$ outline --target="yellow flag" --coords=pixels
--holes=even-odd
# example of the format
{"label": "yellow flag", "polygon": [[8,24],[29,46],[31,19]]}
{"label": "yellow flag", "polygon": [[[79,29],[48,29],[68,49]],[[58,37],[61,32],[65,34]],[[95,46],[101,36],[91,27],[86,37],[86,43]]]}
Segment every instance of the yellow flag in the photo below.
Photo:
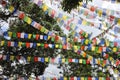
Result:
{"label": "yellow flag", "polygon": [[89,40],[87,38],[85,41],[86,46],[89,42]]}
{"label": "yellow flag", "polygon": [[22,42],[18,42],[18,46],[21,47],[22,46]]}
{"label": "yellow flag", "polygon": [[113,49],[113,52],[117,52],[117,48],[115,46]]}
{"label": "yellow flag", "polygon": [[14,60],[14,56],[11,55],[10,58],[10,60]]}
{"label": "yellow flag", "polygon": [[106,46],[109,46],[109,41],[107,40],[105,40]]}
{"label": "yellow flag", "polygon": [[84,80],[84,77],[81,77],[81,80]]}
{"label": "yellow flag", "polygon": [[48,62],[49,61],[47,56],[45,59],[45,62]]}
{"label": "yellow flag", "polygon": [[102,80],[102,77],[99,77],[99,80]]}
{"label": "yellow flag", "polygon": [[12,32],[8,32],[8,36],[11,37],[12,37]]}
{"label": "yellow flag", "polygon": [[13,12],[14,11],[14,7],[12,6],[10,6],[9,9],[10,12]]}
{"label": "yellow flag", "polygon": [[60,46],[57,44],[56,43],[55,48],[58,48]]}
{"label": "yellow flag", "polygon": [[6,41],[1,41],[1,46],[3,46],[5,42]]}
{"label": "yellow flag", "polygon": [[102,16],[102,10],[99,10],[98,13],[99,16]]}
{"label": "yellow flag", "polygon": [[51,37],[52,36],[48,36],[48,41]]}
{"label": "yellow flag", "polygon": [[44,33],[47,34],[48,34],[49,30],[47,29],[45,29]]}
{"label": "yellow flag", "polygon": [[83,20],[82,23],[82,25],[86,25],[87,21],[86,23],[86,20]]}
{"label": "yellow flag", "polygon": [[79,59],[79,63],[83,64],[82,63],[82,59]]}
{"label": "yellow flag", "polygon": [[79,5],[82,6],[84,4],[81,2],[79,2]]}
{"label": "yellow flag", "polygon": [[67,80],[67,77],[64,77],[64,80]]}
{"label": "yellow flag", "polygon": [[27,23],[30,24],[31,24],[32,20],[32,19],[28,17],[27,19]]}
{"label": "yellow flag", "polygon": [[120,19],[118,19],[118,22],[117,22],[120,27]]}
{"label": "yellow flag", "polygon": [[41,44],[39,43],[37,43],[38,48]]}
{"label": "yellow flag", "polygon": [[92,60],[92,56],[89,56],[88,59],[91,60]]}
{"label": "yellow flag", "polygon": [[95,51],[95,46],[92,46],[92,51]]}
{"label": "yellow flag", "polygon": [[74,50],[78,50],[77,46],[75,44],[74,46]]}
{"label": "yellow flag", "polygon": [[32,34],[28,34],[28,39],[31,39]]}
{"label": "yellow flag", "polygon": [[48,6],[44,4],[42,8],[44,12],[47,11],[48,7]]}
{"label": "yellow flag", "polygon": [[65,16],[64,14],[62,18],[64,19],[62,20],[64,20],[68,19],[67,18],[66,14]]}
{"label": "yellow flag", "polygon": [[27,57],[27,61],[30,61],[31,57]]}
{"label": "yellow flag", "polygon": [[63,58],[62,61],[62,63],[65,63],[65,58]]}
{"label": "yellow flag", "polygon": [[85,37],[88,37],[88,33],[87,34],[86,32]]}

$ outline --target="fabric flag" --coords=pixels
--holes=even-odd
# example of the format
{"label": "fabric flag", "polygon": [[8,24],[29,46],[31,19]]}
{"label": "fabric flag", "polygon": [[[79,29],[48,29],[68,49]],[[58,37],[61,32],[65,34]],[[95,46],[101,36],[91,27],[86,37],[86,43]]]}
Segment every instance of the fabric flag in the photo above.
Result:
{"label": "fabric flag", "polygon": [[33,43],[30,43],[30,48],[34,47],[33,46]]}
{"label": "fabric flag", "polygon": [[16,38],[16,34],[17,33],[13,32],[12,37],[15,38]]}
{"label": "fabric flag", "polygon": [[41,58],[41,62],[45,62],[45,58]]}
{"label": "fabric flag", "polygon": [[8,45],[6,46],[10,47],[11,46],[11,42],[9,41],[8,40]]}
{"label": "fabric flag", "polygon": [[20,20],[21,19],[24,19],[25,15],[22,11],[19,15]]}
{"label": "fabric flag", "polygon": [[64,80],[67,80],[67,77],[64,77]]}
{"label": "fabric flag", "polygon": [[28,39],[26,38],[28,38],[28,34],[25,33],[24,36],[24,38]]}
{"label": "fabric flag", "polygon": [[47,37],[49,36],[45,35],[43,36],[44,40],[47,40],[49,38]]}
{"label": "fabric flag", "polygon": [[12,37],[12,32],[8,32],[8,36],[11,37]]}
{"label": "fabric flag", "polygon": [[81,65],[83,61],[81,60],[83,59],[79,59],[79,62]]}
{"label": "fabric flag", "polygon": [[30,48],[30,43],[28,42],[26,42],[26,47],[29,48]]}
{"label": "fabric flag", "polygon": [[28,34],[28,39],[31,39],[32,35],[33,34]]}
{"label": "fabric flag", "polygon": [[24,33],[21,33],[21,38],[24,38]]}
{"label": "fabric flag", "polygon": [[37,47],[40,47],[41,44],[39,43],[37,43]]}
{"label": "fabric flag", "polygon": [[18,46],[21,47],[22,47],[22,42],[18,42]]}
{"label": "fabric flag", "polygon": [[12,6],[10,6],[9,9],[10,12],[13,12],[14,11],[14,7]]}
{"label": "fabric flag", "polygon": [[81,80],[84,80],[84,77],[81,77]]}
{"label": "fabric flag", "polygon": [[45,59],[45,62],[49,62],[49,58],[47,56]]}
{"label": "fabric flag", "polygon": [[42,8],[44,12],[47,11],[48,7],[45,3],[42,7]]}
{"label": "fabric flag", "polygon": [[45,29],[47,28],[41,27],[40,31],[43,32],[45,32]]}
{"label": "fabric flag", "polygon": [[34,61],[37,62],[39,61],[39,58],[38,57],[34,57]]}
{"label": "fabric flag", "polygon": [[27,58],[28,63],[29,62],[31,61],[31,57],[29,55]]}
{"label": "fabric flag", "polygon": [[40,35],[40,39],[42,40],[43,39],[43,35]]}
{"label": "fabric flag", "polygon": [[15,56],[11,55],[10,57],[10,61],[11,59],[13,61]]}
{"label": "fabric flag", "polygon": [[11,42],[11,46],[14,47],[15,45],[14,46],[15,42]]}
{"label": "fabric flag", "polygon": [[21,38],[21,33],[19,31],[17,34],[17,38]]}
{"label": "fabric flag", "polygon": [[62,58],[62,63],[65,63],[65,58]]}
{"label": "fabric flag", "polygon": [[38,40],[40,35],[38,34],[36,34],[36,38],[34,39]]}
{"label": "fabric flag", "polygon": [[71,57],[68,61],[69,61],[70,64],[72,61]]}
{"label": "fabric flag", "polygon": [[113,52],[117,52],[117,48],[115,46],[113,49]]}
{"label": "fabric flag", "polygon": [[55,44],[55,48],[59,48],[59,45],[57,44]]}
{"label": "fabric flag", "polygon": [[46,42],[44,45],[44,48],[48,48],[48,44]]}
{"label": "fabric flag", "polygon": [[36,37],[36,35],[34,33],[32,37],[35,39]]}

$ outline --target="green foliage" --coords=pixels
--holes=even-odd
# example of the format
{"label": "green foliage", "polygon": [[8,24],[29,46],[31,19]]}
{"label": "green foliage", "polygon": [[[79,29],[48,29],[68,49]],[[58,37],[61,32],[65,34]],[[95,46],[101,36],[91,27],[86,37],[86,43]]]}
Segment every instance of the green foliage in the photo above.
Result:
{"label": "green foliage", "polygon": [[[75,9],[79,6],[79,2],[83,2],[83,0],[63,0],[61,4],[62,5],[62,9],[65,11],[69,12],[73,9]],[[91,0],[86,0],[86,3],[88,3],[88,1],[93,1]]]}

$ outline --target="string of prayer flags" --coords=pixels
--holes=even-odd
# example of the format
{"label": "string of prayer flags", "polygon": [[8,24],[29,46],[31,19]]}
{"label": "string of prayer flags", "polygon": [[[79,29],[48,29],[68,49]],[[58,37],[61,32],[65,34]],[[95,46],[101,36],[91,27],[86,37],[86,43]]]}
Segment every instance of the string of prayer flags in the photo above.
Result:
{"label": "string of prayer flags", "polygon": [[[58,59],[47,57],[41,57],[33,56],[35,57],[31,56],[25,56],[17,55],[19,56],[9,55],[4,55],[0,54],[1,58],[0,56],[0,60],[7,60],[7,61],[11,60],[12,61],[16,59],[20,60],[21,58],[25,58],[25,60],[29,62],[34,62],[32,61],[37,62],[44,62],[42,63],[47,62],[56,64],[60,63],[58,64],[63,63],[73,63],[86,64],[84,65],[88,64],[86,65],[92,64],[96,64],[100,65],[99,61],[100,62],[102,62],[100,63],[105,65],[109,64],[109,61],[108,60],[104,60],[100,59],[99,60],[94,58],[91,60],[81,59],[77,59],[73,58],[75,59],[69,58],[56,58]],[[118,60],[115,62],[116,66],[119,66],[120,65],[120,61]]]}
{"label": "string of prayer flags", "polygon": [[[42,6],[40,5],[41,8],[43,9],[43,7],[47,6],[48,9],[45,9],[45,11],[43,10],[45,12],[48,12],[50,17],[51,14],[52,16],[54,12],[54,17],[58,18],[58,20],[57,20],[59,24],[62,20],[62,25],[64,22],[64,25],[66,21],[64,20],[68,20],[69,23],[69,20],[71,17],[67,15],[63,14],[60,12],[56,11],[53,9],[49,7],[44,3],[42,1]],[[75,28],[76,24],[76,23],[72,23],[68,25],[74,30],[73,28]],[[39,6],[39,2],[38,4],[37,2],[41,0],[36,1],[34,0],[33,0],[33,4],[34,3]],[[80,21],[82,21],[82,20],[78,20],[80,24]],[[82,31],[81,28],[79,32]],[[87,34],[89,33],[84,32]],[[84,22],[87,23],[85,25],[89,23]],[[73,22],[73,20],[71,21]],[[81,22],[81,24],[82,24],[82,23]],[[71,25],[72,24],[74,25]]]}
{"label": "string of prayer flags", "polygon": [[[46,44],[40,43],[36,43],[22,42],[14,42],[10,41],[6,42],[7,41],[1,41],[1,46],[4,46],[5,45],[9,47],[21,47],[32,48],[41,47],[39,46],[46,48],[58,48],[58,44],[48,44],[44,43]],[[89,55],[82,51],[82,53],[81,51],[79,55],[83,55],[81,56],[86,57],[89,59],[92,57],[93,59],[93,57]],[[63,45],[62,48],[60,44],[59,47],[59,49],[64,48],[62,49],[67,49],[67,46]],[[110,59],[110,61],[113,60],[111,61],[116,62],[114,59]],[[97,64],[99,63],[95,63],[93,64]],[[117,63],[113,63],[115,64]],[[97,59],[96,58],[96,60],[97,60]]]}
{"label": "string of prayer flags", "polygon": [[[38,23],[37,23],[33,26],[37,29],[40,29],[41,30],[41,25],[40,27]],[[43,30],[44,30],[47,35],[48,30],[43,27],[42,25],[42,28],[44,28]],[[25,43],[21,44],[23,45],[19,44],[21,46],[25,46]],[[34,47],[36,47],[36,44],[34,44]],[[23,17],[24,17],[24,16],[23,15]],[[5,44],[6,44],[6,43],[5,42]],[[65,48],[65,47],[64,46],[64,48]],[[87,54],[87,56],[88,56],[88,55]]]}
{"label": "string of prayer flags", "polygon": [[96,6],[85,4],[87,3],[81,3],[80,1],[80,4],[79,2],[80,6],[88,9],[93,12],[95,12],[99,15],[97,16],[101,16],[99,17],[103,16],[110,17],[111,15],[115,17],[114,18],[118,19],[114,16],[117,12],[118,11],[116,11],[105,9],[100,8]]}
{"label": "string of prayer flags", "polygon": [[[42,43],[38,43],[26,42],[22,42],[8,41],[1,41],[0,46],[5,46],[5,45],[9,47],[11,46],[11,47],[15,46],[22,47],[32,48],[33,46],[33,48],[42,46],[41,47],[45,46],[44,47],[44,48],[52,48],[50,47],[51,46],[49,45],[54,46],[56,47],[51,47],[53,48],[66,49],[66,50],[71,49],[73,49],[76,53],[80,48],[80,50],[85,51],[90,51],[90,50],[97,53],[108,52],[114,52],[115,53],[120,51],[120,49],[116,47],[112,47],[110,48],[106,46],[97,46],[89,44],[89,46],[87,42],[87,45],[84,45],[84,44],[80,46],[76,45],[73,45],[69,43],[69,45],[59,43],[58,45],[58,43],[54,44],[49,44],[45,43],[47,44]],[[41,34],[39,38],[46,41],[47,39],[48,41],[48,38],[45,34],[44,36],[42,35]],[[36,35],[34,35],[33,36],[36,40]],[[39,46],[36,44],[42,44],[44,45],[39,45]],[[26,35],[21,35],[24,36]],[[48,44],[49,46],[47,46]]]}

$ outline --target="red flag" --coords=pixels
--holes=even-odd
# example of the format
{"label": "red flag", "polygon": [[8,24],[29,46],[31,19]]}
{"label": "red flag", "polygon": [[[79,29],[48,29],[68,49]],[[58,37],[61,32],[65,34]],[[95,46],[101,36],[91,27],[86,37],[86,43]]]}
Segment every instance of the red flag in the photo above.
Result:
{"label": "red flag", "polygon": [[118,66],[120,63],[120,61],[118,59],[116,62],[116,66]]}
{"label": "red flag", "polygon": [[8,41],[8,47],[12,46],[11,45],[11,41]]}
{"label": "red flag", "polygon": [[48,48],[49,46],[46,42],[44,45],[44,48]]}
{"label": "red flag", "polygon": [[67,49],[67,45],[63,45],[63,49]]}
{"label": "red flag", "polygon": [[70,57],[69,62],[72,62],[72,59]]}
{"label": "red flag", "polygon": [[92,80],[92,77],[88,77],[88,80]]}
{"label": "red flag", "polygon": [[86,61],[87,64],[90,64],[90,62],[88,58]]}
{"label": "red flag", "polygon": [[36,34],[36,40],[38,40],[40,36],[39,34]]}
{"label": "red flag", "polygon": [[20,13],[19,16],[20,19],[24,19],[25,15],[24,13]]}
{"label": "red flag", "polygon": [[59,38],[56,34],[55,39],[57,42],[59,39]]}
{"label": "red flag", "polygon": [[95,11],[95,7],[93,6],[92,5],[90,9],[93,13]]}
{"label": "red flag", "polygon": [[110,78],[108,77],[106,77],[106,80],[110,80]]}
{"label": "red flag", "polygon": [[85,46],[81,46],[81,50],[85,51],[84,50]]}
{"label": "red flag", "polygon": [[114,46],[118,46],[118,43],[116,42],[114,42]]}
{"label": "red flag", "polygon": [[38,62],[38,57],[34,57],[34,61],[37,62]]}
{"label": "red flag", "polygon": [[26,42],[26,47],[29,48],[30,47],[30,43],[28,42]]}
{"label": "red flag", "polygon": [[21,33],[18,32],[17,35],[18,39],[19,38],[21,37]]}
{"label": "red flag", "polygon": [[74,80],[74,77],[70,77],[70,80]]}

